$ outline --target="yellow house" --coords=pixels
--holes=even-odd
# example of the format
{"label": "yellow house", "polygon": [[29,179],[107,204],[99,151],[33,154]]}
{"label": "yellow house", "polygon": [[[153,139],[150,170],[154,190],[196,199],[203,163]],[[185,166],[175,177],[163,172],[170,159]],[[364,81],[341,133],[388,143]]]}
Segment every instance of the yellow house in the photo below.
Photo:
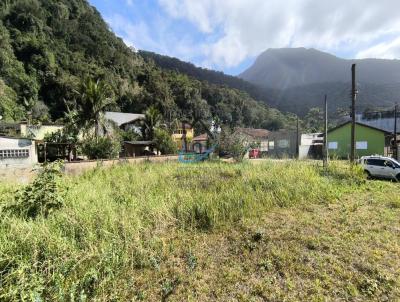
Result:
{"label": "yellow house", "polygon": [[[181,150],[187,150],[194,136],[194,132],[193,128],[190,124],[186,123],[181,123],[178,127],[172,134],[172,138],[177,145],[178,149]],[[186,147],[184,147],[185,143],[186,141]]]}
{"label": "yellow house", "polygon": [[46,124],[38,125],[29,125],[28,127],[27,123],[20,123],[20,135],[23,137],[28,137],[37,140],[43,140],[45,136],[56,132],[63,129],[64,126],[60,125],[50,125],[52,124],[44,125]]}

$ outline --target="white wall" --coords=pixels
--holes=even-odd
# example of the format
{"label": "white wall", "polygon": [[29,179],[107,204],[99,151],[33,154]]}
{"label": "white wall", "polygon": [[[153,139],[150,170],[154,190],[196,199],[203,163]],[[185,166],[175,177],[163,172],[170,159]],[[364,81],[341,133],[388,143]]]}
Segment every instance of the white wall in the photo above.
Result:
{"label": "white wall", "polygon": [[300,145],[299,148],[299,159],[306,159],[308,158],[308,154],[311,147],[311,145]]}
{"label": "white wall", "polygon": [[0,137],[0,150],[28,150],[29,153],[29,157],[19,158],[6,158],[0,157],[0,169],[8,168],[21,167],[31,167],[39,162],[37,156],[35,143],[33,140],[21,138],[14,138]]}
{"label": "white wall", "polygon": [[305,146],[309,146],[313,145],[313,141],[316,140],[323,140],[323,138],[319,136],[323,134],[321,133],[311,133],[307,134],[301,134],[301,140],[300,144]]}
{"label": "white wall", "polygon": [[21,136],[33,138],[37,140],[43,140],[46,135],[52,134],[63,129],[65,127],[61,125],[33,125],[27,126],[27,124],[20,124],[20,126]]}

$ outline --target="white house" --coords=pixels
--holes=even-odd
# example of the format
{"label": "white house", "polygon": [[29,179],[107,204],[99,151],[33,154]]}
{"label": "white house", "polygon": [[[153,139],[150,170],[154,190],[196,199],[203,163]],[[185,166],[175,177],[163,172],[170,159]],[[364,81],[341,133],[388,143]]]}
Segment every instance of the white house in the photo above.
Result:
{"label": "white house", "polygon": [[24,168],[31,167],[38,163],[38,158],[36,150],[36,146],[34,140],[25,138],[15,138],[0,136],[0,169],[4,168],[13,167],[19,167]]}
{"label": "white house", "polygon": [[299,150],[299,159],[303,159],[312,158],[317,159],[322,157],[323,139],[323,134],[321,133],[310,133],[306,134],[302,134],[301,136]]}

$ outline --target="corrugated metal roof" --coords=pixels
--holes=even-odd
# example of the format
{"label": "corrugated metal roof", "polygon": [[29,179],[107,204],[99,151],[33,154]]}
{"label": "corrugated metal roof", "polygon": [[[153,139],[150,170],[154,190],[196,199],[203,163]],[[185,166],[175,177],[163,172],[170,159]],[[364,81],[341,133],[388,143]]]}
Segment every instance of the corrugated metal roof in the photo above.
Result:
{"label": "corrugated metal roof", "polygon": [[119,126],[145,118],[145,115],[143,114],[128,113],[116,112],[105,112],[105,117],[108,119],[113,121]]}

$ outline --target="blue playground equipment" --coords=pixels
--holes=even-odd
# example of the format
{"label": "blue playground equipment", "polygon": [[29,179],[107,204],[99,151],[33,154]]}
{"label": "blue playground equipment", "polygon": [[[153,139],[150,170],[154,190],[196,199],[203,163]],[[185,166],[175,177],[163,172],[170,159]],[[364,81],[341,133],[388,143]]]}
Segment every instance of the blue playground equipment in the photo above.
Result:
{"label": "blue playground equipment", "polygon": [[212,146],[212,147],[208,149],[201,153],[189,152],[187,152],[183,151],[179,152],[179,156],[178,158],[179,162],[184,163],[194,163],[203,161],[209,158],[209,155],[215,151],[216,146]]}

